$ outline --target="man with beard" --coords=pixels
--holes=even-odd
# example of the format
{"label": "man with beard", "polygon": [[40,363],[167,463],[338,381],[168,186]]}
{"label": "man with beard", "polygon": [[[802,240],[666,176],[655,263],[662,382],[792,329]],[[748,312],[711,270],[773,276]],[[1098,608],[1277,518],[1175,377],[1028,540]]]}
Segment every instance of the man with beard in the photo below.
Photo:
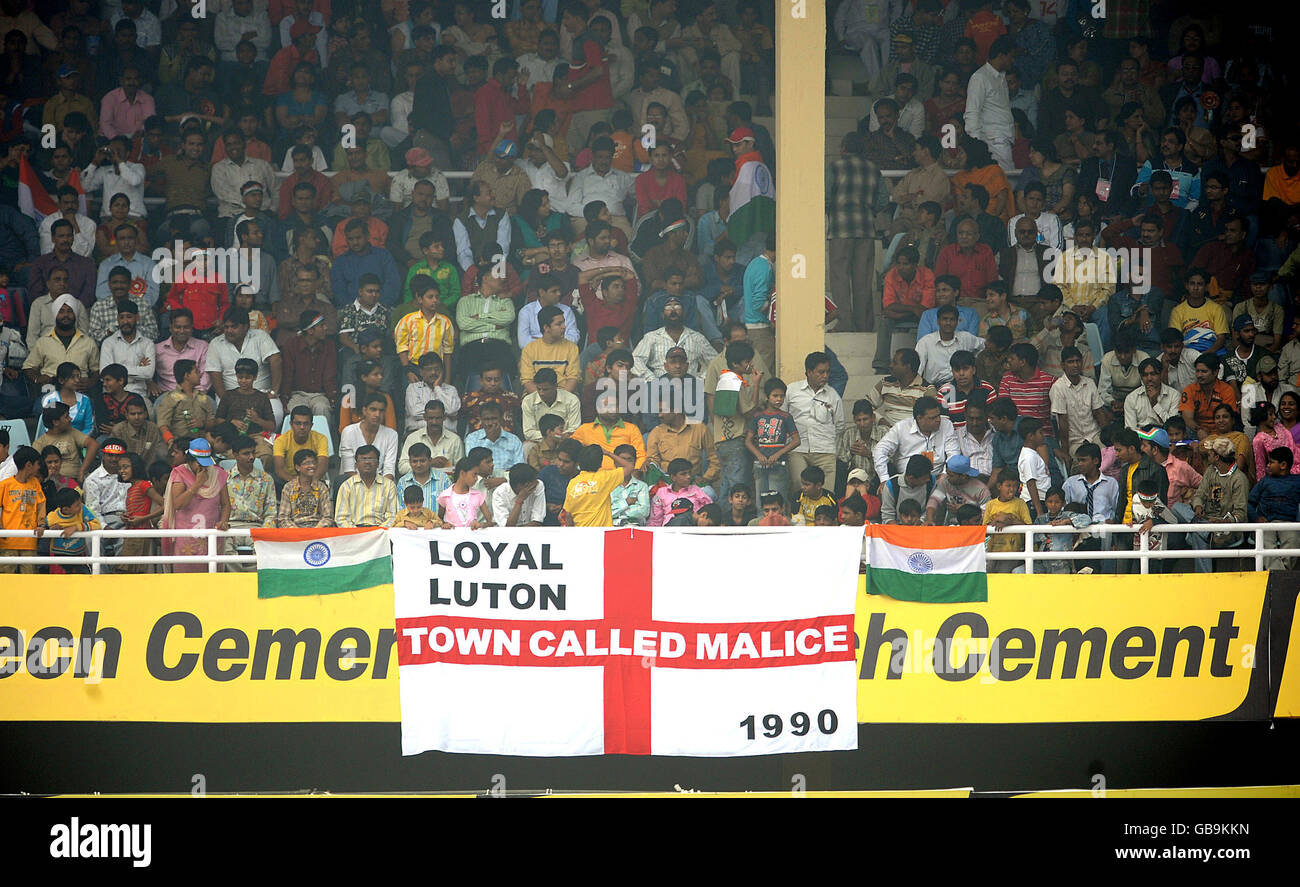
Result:
{"label": "man with beard", "polygon": [[140,311],[135,302],[127,299],[116,302],[118,330],[103,341],[101,348],[99,369],[115,363],[126,368],[128,374],[127,391],[142,396],[147,395],[147,387],[155,372],[155,353],[154,342],[139,327]]}
{"label": "man with beard", "polygon": [[82,306],[70,295],[65,293],[54,300],[51,306],[55,316],[55,326],[49,333],[37,339],[23,365],[23,369],[29,380],[39,386],[49,384],[54,380],[59,364],[66,362],[75,363],[82,371],[82,390],[92,387],[98,376],[99,360],[99,350],[93,340],[77,328],[77,322]]}
{"label": "man with beard", "polygon": [[647,333],[638,344],[634,352],[634,373],[642,377],[650,376],[656,378],[663,374],[666,355],[671,348],[680,347],[685,350],[688,362],[688,372],[695,376],[702,376],[708,364],[718,354],[701,332],[687,328],[684,323],[684,308],[680,298],[669,297],[664,304],[663,315],[664,325],[660,328]]}

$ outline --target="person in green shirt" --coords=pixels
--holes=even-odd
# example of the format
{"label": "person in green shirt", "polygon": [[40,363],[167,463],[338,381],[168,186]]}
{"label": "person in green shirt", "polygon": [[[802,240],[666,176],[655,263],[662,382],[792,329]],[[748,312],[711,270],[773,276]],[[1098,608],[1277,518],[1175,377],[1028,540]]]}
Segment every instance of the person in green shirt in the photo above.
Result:
{"label": "person in green shirt", "polygon": [[456,373],[458,381],[462,382],[489,362],[504,366],[518,366],[518,354],[511,341],[516,312],[512,299],[505,291],[505,278],[495,276],[492,272],[494,263],[490,257],[483,256],[478,263],[478,291],[462,294],[456,306],[456,322],[461,334],[461,343],[457,351]]}
{"label": "person in green shirt", "polygon": [[454,264],[445,260],[446,245],[436,231],[428,231],[421,235],[419,243],[424,259],[412,266],[405,277],[401,303],[393,309],[391,325],[394,330],[402,318],[418,309],[411,294],[411,282],[418,275],[432,276],[439,288],[441,305],[448,312],[454,312],[461,295],[459,270]]}

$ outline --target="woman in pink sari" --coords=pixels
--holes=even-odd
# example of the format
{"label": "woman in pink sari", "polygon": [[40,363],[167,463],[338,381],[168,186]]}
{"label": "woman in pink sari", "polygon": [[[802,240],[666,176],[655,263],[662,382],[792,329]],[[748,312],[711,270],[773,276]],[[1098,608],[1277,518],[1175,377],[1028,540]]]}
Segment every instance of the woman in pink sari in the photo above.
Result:
{"label": "woman in pink sari", "polygon": [[[171,471],[164,503],[164,511],[159,526],[164,529],[228,529],[230,509],[226,472],[215,465],[209,441],[196,437],[185,452],[186,460]],[[208,552],[208,540],[204,538],[163,538],[163,555],[202,555]],[[205,564],[174,564],[171,569],[177,573],[208,572]]]}

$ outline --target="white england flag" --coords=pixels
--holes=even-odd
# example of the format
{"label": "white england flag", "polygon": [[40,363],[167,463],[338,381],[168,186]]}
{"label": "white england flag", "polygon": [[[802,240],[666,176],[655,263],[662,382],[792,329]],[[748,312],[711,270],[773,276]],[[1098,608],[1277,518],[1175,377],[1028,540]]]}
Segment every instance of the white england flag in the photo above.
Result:
{"label": "white england flag", "polygon": [[857,731],[853,620],[861,546],[860,528],[800,528],[792,532],[726,535],[639,529],[545,529],[392,532],[403,754],[429,750],[535,756],[622,754],[727,756],[856,749]]}

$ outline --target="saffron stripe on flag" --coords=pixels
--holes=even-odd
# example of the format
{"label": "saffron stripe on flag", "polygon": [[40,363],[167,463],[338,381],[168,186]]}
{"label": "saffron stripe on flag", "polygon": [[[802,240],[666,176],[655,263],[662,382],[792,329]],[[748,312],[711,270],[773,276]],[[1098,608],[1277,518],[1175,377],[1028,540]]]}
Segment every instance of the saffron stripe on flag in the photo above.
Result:
{"label": "saffron stripe on flag", "polygon": [[887,596],[898,600],[927,603],[987,602],[987,574],[983,572],[920,575],[898,570],[869,567],[867,571],[867,590],[870,594]]}
{"label": "saffron stripe on flag", "polygon": [[984,546],[986,535],[986,527],[982,525],[944,527],[887,525],[869,524],[867,530],[868,536],[886,543],[900,547],[914,549],[949,549],[973,546]]}
{"label": "saffron stripe on flag", "polygon": [[253,528],[248,531],[250,535],[255,541],[278,542],[298,542],[313,541],[335,537],[378,532],[376,528],[370,527],[359,527],[357,528],[308,528],[304,529],[292,528]]}

